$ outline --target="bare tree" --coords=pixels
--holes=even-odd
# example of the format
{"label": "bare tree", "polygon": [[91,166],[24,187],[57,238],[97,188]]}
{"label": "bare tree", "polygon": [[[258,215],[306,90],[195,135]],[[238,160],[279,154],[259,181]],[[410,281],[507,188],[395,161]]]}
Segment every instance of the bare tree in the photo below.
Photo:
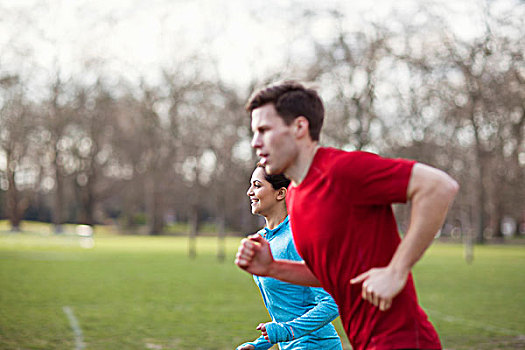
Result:
{"label": "bare tree", "polygon": [[491,31],[487,22],[487,30],[484,37],[471,43],[465,43],[458,40],[445,40],[452,66],[461,78],[460,83],[452,88],[456,95],[450,104],[451,108],[450,113],[458,118],[458,126],[464,131],[471,131],[475,158],[474,166],[477,182],[475,204],[478,208],[477,215],[477,242],[483,242],[485,230],[490,229],[498,236],[505,211],[511,209],[504,206],[505,200],[504,193],[512,193],[520,189],[520,181],[522,169],[516,156],[523,144],[523,103],[525,87],[523,83],[523,68],[525,64],[521,48],[523,39],[501,36]]}
{"label": "bare tree", "polygon": [[316,55],[317,61],[310,70],[310,74],[314,74],[315,79],[321,81],[326,84],[327,106],[327,113],[330,117],[326,122],[325,134],[328,143],[339,147],[361,150],[374,143],[374,133],[379,134],[382,128],[382,122],[378,115],[376,103],[377,96],[376,87],[380,74],[378,67],[383,59],[388,58],[386,42],[388,37],[388,32],[378,27],[372,27],[371,31],[348,33],[340,29],[334,38],[333,42],[327,45],[317,45]]}
{"label": "bare tree", "polygon": [[[135,208],[130,207],[125,211],[131,211],[127,214],[131,216],[136,209],[142,208],[148,212],[148,233],[153,234],[159,234],[163,231],[166,187],[166,183],[169,179],[169,170],[172,162],[173,150],[170,146],[171,144],[166,132],[167,127],[157,112],[155,105],[159,102],[162,97],[155,88],[149,87],[143,84],[140,90],[140,99],[127,97],[127,106],[122,106],[117,118],[118,136],[114,138],[114,146],[121,159],[122,167],[130,169],[131,174],[125,196],[135,201]],[[133,206],[131,202],[125,206]]]}
{"label": "bare tree", "polygon": [[76,162],[73,185],[79,210],[77,221],[84,224],[94,225],[96,221],[95,210],[102,201],[117,195],[122,187],[121,182],[126,177],[125,170],[119,167],[113,139],[115,131],[115,118],[118,108],[118,102],[104,86],[100,78],[95,85],[86,87],[79,85],[75,87],[75,97],[72,108],[75,137],[71,148],[71,152]]}
{"label": "bare tree", "polygon": [[71,122],[72,118],[72,113],[67,104],[66,87],[58,71],[55,79],[50,86],[50,95],[45,106],[43,106],[40,118],[41,127],[45,129],[49,136],[46,146],[51,161],[49,165],[54,180],[53,193],[53,204],[52,219],[55,233],[59,233],[63,232],[63,224],[66,218],[65,207],[65,190],[67,173],[66,168],[66,151],[68,144],[65,137],[67,129]]}
{"label": "bare tree", "polygon": [[[22,217],[30,202],[30,193],[27,193],[28,186],[34,185],[34,179],[28,178],[31,177],[31,164],[33,159],[30,159],[32,146],[31,141],[30,134],[33,130],[30,107],[25,95],[23,85],[17,76],[11,76],[7,75],[0,78],[0,90],[1,94],[0,115],[0,150],[4,152],[6,163],[5,172],[5,176],[7,180],[7,212],[12,231],[19,231]],[[26,191],[23,191],[25,186]]]}
{"label": "bare tree", "polygon": [[[408,125],[412,135],[407,138],[401,132],[389,140],[393,146],[408,148],[419,145],[420,151],[412,152],[414,157],[434,164],[451,172],[462,184],[462,191],[455,204],[458,219],[466,231],[475,230],[476,241],[480,243],[484,241],[485,234],[490,231],[494,235],[501,235],[500,228],[504,214],[520,218],[522,206],[516,196],[523,196],[523,164],[519,160],[519,154],[523,148],[523,57],[523,36],[519,34],[524,20],[512,13],[496,15],[486,10],[486,29],[485,34],[473,39],[461,39],[448,28],[443,19],[432,13],[433,25],[425,33],[434,40],[421,40],[420,31],[407,25],[405,29],[405,51],[395,53],[396,59],[405,64],[409,74],[404,87],[405,93],[398,92],[398,109],[404,117],[398,120],[399,126]],[[515,8],[518,13],[522,13],[523,9]],[[414,43],[420,44],[415,50]],[[440,152],[433,151],[439,146]]]}

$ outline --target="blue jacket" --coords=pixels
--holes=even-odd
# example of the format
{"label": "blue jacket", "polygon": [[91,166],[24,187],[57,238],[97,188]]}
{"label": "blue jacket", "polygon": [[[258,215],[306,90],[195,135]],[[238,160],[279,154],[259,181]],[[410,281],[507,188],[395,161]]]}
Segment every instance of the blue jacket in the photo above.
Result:
{"label": "blue jacket", "polygon": [[[256,350],[266,350],[278,342],[281,350],[298,349],[309,349],[342,350],[342,345],[337,333],[331,323],[338,315],[338,308],[330,295],[321,288],[306,287],[287,283],[268,277],[260,277],[254,275],[254,279],[260,290],[265,305],[272,319],[271,323],[267,324],[266,328],[270,342],[262,336],[252,342],[244,343],[253,345]],[[265,228],[257,232],[268,240],[275,259],[282,259],[298,261],[302,261],[294,245],[288,217],[273,230]]]}

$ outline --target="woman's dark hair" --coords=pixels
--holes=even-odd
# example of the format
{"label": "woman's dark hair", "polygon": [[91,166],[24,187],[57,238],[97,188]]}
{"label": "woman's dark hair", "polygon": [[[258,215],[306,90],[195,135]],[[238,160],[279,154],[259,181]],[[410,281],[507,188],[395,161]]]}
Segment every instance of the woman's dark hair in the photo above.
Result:
{"label": "woman's dark hair", "polygon": [[277,190],[283,187],[287,189],[291,181],[282,174],[270,175],[265,172],[264,165],[260,164],[262,163],[257,163],[257,167],[263,168],[265,180],[269,182],[272,186],[274,190]]}

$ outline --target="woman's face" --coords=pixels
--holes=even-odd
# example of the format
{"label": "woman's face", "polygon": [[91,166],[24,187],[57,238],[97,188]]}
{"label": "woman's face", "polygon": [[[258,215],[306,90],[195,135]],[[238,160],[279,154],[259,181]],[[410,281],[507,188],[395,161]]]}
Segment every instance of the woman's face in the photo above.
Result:
{"label": "woman's face", "polygon": [[253,214],[264,216],[271,212],[271,209],[279,202],[277,198],[278,196],[278,190],[273,189],[272,185],[264,179],[264,169],[258,166],[253,173],[250,182],[250,186],[246,194],[250,197],[252,215]]}

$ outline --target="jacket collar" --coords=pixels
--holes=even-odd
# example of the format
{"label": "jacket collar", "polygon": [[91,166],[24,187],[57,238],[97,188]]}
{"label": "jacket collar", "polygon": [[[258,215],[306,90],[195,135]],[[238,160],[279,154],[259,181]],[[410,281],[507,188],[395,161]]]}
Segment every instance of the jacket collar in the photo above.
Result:
{"label": "jacket collar", "polygon": [[263,236],[267,239],[269,239],[274,236],[278,235],[282,230],[283,232],[283,228],[286,227],[289,221],[289,216],[285,216],[287,217],[275,228],[274,229],[270,229],[266,227],[265,226],[262,232],[261,232]]}

